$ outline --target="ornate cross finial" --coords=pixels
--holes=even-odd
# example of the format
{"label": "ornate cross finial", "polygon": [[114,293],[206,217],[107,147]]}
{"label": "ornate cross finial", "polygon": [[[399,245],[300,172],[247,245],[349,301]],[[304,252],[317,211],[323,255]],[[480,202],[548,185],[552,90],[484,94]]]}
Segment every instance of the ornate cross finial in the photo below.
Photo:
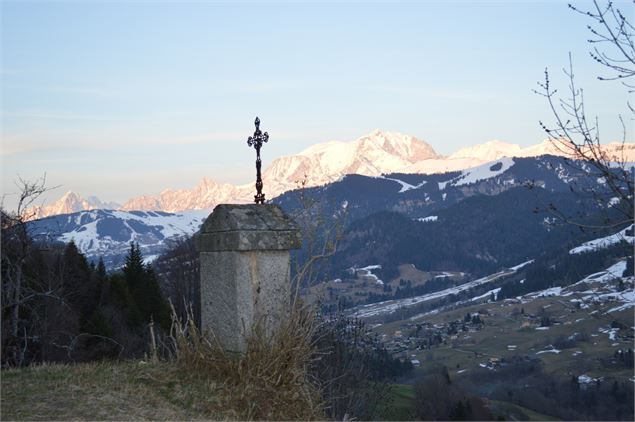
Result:
{"label": "ornate cross finial", "polygon": [[255,125],[256,129],[253,136],[250,136],[247,141],[248,146],[252,146],[256,149],[257,157],[256,163],[257,177],[256,186],[257,194],[254,196],[256,204],[263,204],[265,200],[265,195],[266,194],[262,193],[263,183],[261,177],[261,166],[260,149],[262,146],[262,144],[267,142],[269,138],[268,132],[261,132],[260,127],[260,121],[257,116],[255,120]]}

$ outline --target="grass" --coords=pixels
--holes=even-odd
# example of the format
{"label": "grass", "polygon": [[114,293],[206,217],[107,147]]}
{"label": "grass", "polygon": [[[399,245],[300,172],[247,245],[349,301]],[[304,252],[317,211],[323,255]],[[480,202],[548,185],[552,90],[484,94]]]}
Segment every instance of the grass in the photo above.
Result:
{"label": "grass", "polygon": [[489,409],[496,415],[500,415],[504,416],[506,420],[533,421],[556,421],[561,420],[554,417],[537,412],[519,405],[503,401],[489,400]]}
{"label": "grass", "polygon": [[[608,327],[612,320],[617,320],[629,327],[633,325],[633,308],[604,316],[604,311],[616,305],[610,303],[600,306],[596,314],[590,315],[591,310],[580,309],[576,310],[563,305],[561,297],[546,297],[523,304],[512,304],[501,302],[477,304],[446,311],[415,322],[444,323],[463,318],[467,312],[473,313],[486,308],[491,315],[482,316],[486,323],[480,332],[458,333],[457,338],[427,350],[409,350],[408,354],[414,354],[421,363],[421,367],[415,370],[414,378],[436,363],[447,366],[451,379],[460,384],[464,378],[469,382],[475,372],[484,370],[478,366],[492,357],[510,357],[514,355],[526,355],[538,357],[543,363],[543,370],[546,374],[567,378],[584,374],[595,378],[602,377],[627,381],[633,377],[632,369],[606,364],[607,359],[618,349],[633,347],[632,342],[627,340],[611,341],[607,334],[597,331],[602,327]],[[550,313],[561,324],[552,326],[549,330],[521,329],[523,317],[512,312],[524,308],[527,314],[537,314],[542,306],[547,306]],[[500,402],[493,409],[495,414],[510,415],[519,420],[552,420],[553,418],[513,404]],[[560,337],[566,338],[576,332],[587,334],[587,340],[577,342],[573,348],[562,349],[560,354],[548,353],[536,354]],[[384,324],[376,328],[377,333],[390,336],[397,330],[407,333],[411,329],[403,325],[413,323],[409,319]],[[516,350],[508,350],[508,345],[516,345]]]}
{"label": "grass", "polygon": [[381,420],[400,421],[407,421],[414,420],[414,400],[415,396],[414,385],[394,384],[391,387],[390,393],[386,400],[380,407],[379,412],[379,416]]}
{"label": "grass", "polygon": [[47,364],[18,369],[2,370],[0,408],[2,420],[178,420],[227,419],[227,414],[216,406],[214,391],[217,387],[213,382],[203,386],[181,376],[175,365],[167,363],[148,363],[141,361],[129,361],[66,365],[62,364]]}
{"label": "grass", "polygon": [[[600,363],[600,359],[609,357],[619,348],[632,347],[632,343],[621,341],[617,346],[613,346],[607,335],[598,332],[598,328],[608,326],[614,318],[628,326],[632,326],[632,308],[599,318],[589,315],[590,310],[572,310],[563,306],[559,298],[540,298],[522,305],[497,302],[474,305],[444,312],[425,318],[426,323],[446,323],[451,320],[462,319],[467,312],[476,312],[480,309],[488,309],[490,316],[484,316],[485,324],[480,332],[459,333],[456,341],[449,340],[447,345],[441,345],[430,350],[418,351],[411,351],[421,362],[424,368],[428,362],[441,362],[451,370],[451,374],[463,369],[473,369],[491,357],[498,357],[527,354],[538,357],[544,362],[544,372],[568,377],[585,373],[593,377],[611,375],[626,380],[632,376],[632,371],[616,368],[607,368]],[[541,306],[549,306],[549,312],[562,323],[544,331],[538,331],[534,329],[521,330],[522,316],[512,314],[512,309],[524,308],[527,313],[536,314]],[[578,342],[574,348],[562,350],[559,354],[548,353],[536,354],[559,337],[567,337],[575,332],[584,332],[589,336],[588,341]],[[412,321],[396,321],[379,327],[376,331],[390,335],[396,330],[403,330],[401,324]],[[507,345],[515,345],[517,350],[508,350]],[[573,355],[574,350],[583,353]],[[607,309],[615,305],[605,305]],[[475,357],[474,351],[480,355]]]}
{"label": "grass", "polygon": [[231,419],[248,420],[311,420],[323,418],[323,405],[319,388],[309,375],[308,368],[314,356],[315,348],[313,341],[315,322],[313,314],[298,306],[294,306],[288,318],[283,320],[272,335],[258,323],[246,340],[246,349],[243,354],[227,353],[213,335],[201,336],[191,317],[184,323],[177,321],[173,332],[175,359],[180,373],[195,383],[204,383],[208,380],[216,380],[219,384],[215,394],[221,409],[226,409]]}
{"label": "grass", "polygon": [[69,365],[49,364],[2,371],[0,410],[0,420],[315,420],[324,418],[320,391],[308,376],[307,368],[314,354],[313,338],[313,314],[294,310],[272,337],[265,335],[263,330],[255,330],[247,340],[247,350],[241,354],[231,354],[224,351],[220,344],[200,335],[191,320],[182,323],[177,320],[173,326],[173,357],[168,361],[137,361],[107,362]]}

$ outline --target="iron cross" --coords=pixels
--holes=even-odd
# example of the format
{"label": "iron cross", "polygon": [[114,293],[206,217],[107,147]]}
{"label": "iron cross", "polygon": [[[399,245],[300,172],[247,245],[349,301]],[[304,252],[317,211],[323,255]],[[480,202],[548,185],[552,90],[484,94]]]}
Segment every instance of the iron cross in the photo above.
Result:
{"label": "iron cross", "polygon": [[260,121],[257,116],[255,120],[255,125],[256,129],[253,136],[250,136],[247,141],[248,146],[252,146],[256,149],[257,157],[256,164],[257,176],[256,185],[257,194],[254,196],[256,204],[263,204],[265,201],[265,195],[266,194],[262,193],[263,184],[261,176],[261,164],[260,151],[262,144],[267,142],[269,138],[268,132],[263,132],[259,129]]}

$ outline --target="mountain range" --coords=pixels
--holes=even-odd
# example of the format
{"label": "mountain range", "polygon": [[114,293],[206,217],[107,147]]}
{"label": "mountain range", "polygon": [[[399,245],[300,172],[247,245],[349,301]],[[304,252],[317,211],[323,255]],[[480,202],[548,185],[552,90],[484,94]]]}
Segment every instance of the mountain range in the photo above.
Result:
{"label": "mountain range", "polygon": [[[411,263],[442,270],[452,269],[476,273],[531,256],[549,245],[560,245],[581,236],[572,236],[544,222],[550,216],[531,213],[537,207],[557,202],[560,211],[571,214],[609,211],[621,205],[598,179],[587,177],[580,181],[576,167],[559,156],[547,156],[524,158],[502,158],[465,170],[436,174],[417,174],[393,173],[377,176],[350,174],[325,185],[286,192],[271,200],[293,216],[302,217],[303,196],[311,197],[320,204],[322,216],[334,216],[344,208],[346,212],[346,227],[353,235],[344,242],[330,264],[328,277],[344,268],[376,261],[383,266],[385,272],[394,272],[403,257],[408,256]],[[66,242],[73,240],[88,258],[94,260],[103,257],[109,269],[120,266],[131,241],[138,242],[144,255],[150,261],[169,248],[171,241],[193,235],[211,210],[202,209],[172,213],[157,211],[92,210],[46,217],[30,223],[32,233],[37,238]],[[582,202],[569,190],[581,187],[590,182],[598,197],[604,196],[604,208]],[[382,245],[367,247],[377,241],[378,236],[384,240]],[[527,190],[528,183],[537,188]],[[436,239],[435,243],[426,242],[431,238]],[[437,248],[441,243],[448,247]]]}
{"label": "mountain range", "polygon": [[[263,171],[263,179],[267,198],[273,198],[287,191],[295,189],[304,181],[306,187],[323,185],[336,181],[349,174],[376,176],[391,173],[418,174],[434,174],[467,169],[505,157],[533,157],[547,154],[564,155],[549,140],[527,148],[522,148],[518,145],[497,141],[491,141],[478,145],[461,149],[447,157],[440,155],[426,142],[409,135],[376,130],[351,142],[333,141],[314,145],[295,155],[278,157]],[[93,196],[85,199],[70,190],[58,200],[48,205],[33,208],[30,213],[34,219],[92,209],[107,209],[174,212],[211,209],[219,203],[247,203],[252,201],[254,188],[252,183],[238,186],[226,183],[219,183],[206,177],[192,189],[167,189],[156,195],[143,195],[129,199],[122,205],[112,202],[103,202]],[[624,154],[626,161],[635,161],[635,144],[626,144],[622,151],[622,143],[612,143],[604,146],[609,155]]]}

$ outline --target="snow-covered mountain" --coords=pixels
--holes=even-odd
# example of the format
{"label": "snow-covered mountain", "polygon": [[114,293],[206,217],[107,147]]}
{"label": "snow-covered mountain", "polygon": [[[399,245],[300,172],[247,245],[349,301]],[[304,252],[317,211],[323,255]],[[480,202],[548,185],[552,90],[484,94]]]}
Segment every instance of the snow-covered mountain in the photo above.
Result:
{"label": "snow-covered mountain", "polygon": [[276,159],[264,172],[265,181],[268,179],[277,185],[277,193],[295,188],[297,181],[306,180],[310,186],[322,185],[337,180],[347,174],[357,174],[371,176],[376,176],[386,173],[400,172],[405,168],[424,160],[441,158],[428,143],[411,136],[398,133],[392,133],[376,130],[368,135],[363,136],[352,142],[343,142],[335,141],[315,145],[294,156],[287,156]]}
{"label": "snow-covered mountain", "polygon": [[67,214],[85,210],[100,209],[116,209],[120,207],[120,204],[113,202],[103,202],[98,198],[94,196],[91,196],[86,199],[74,192],[68,191],[58,200],[46,206],[38,206],[34,207],[28,211],[28,214],[32,216],[32,219],[38,219],[54,215]]}
{"label": "snow-covered mountain", "polygon": [[120,267],[132,241],[137,242],[147,262],[152,261],[169,246],[169,242],[195,233],[211,210],[190,211],[176,214],[157,211],[139,211],[91,210],[62,215],[51,216],[30,223],[30,229],[33,237],[38,240],[59,241],[65,243],[73,241],[88,258],[95,261],[101,256],[109,269]]}
{"label": "snow-covered mountain", "polygon": [[479,159],[480,160],[489,161],[498,159],[502,157],[516,157],[522,150],[519,145],[507,143],[496,140],[492,140],[479,145],[463,148],[450,155],[448,158],[452,159],[465,158]]}
{"label": "snow-covered mountain", "polygon": [[[566,156],[566,148],[560,148],[551,141],[546,140],[538,144],[523,148],[516,144],[507,143],[496,140],[492,140],[475,146],[463,148],[450,155],[447,159],[452,160],[470,158],[468,159],[482,160],[483,162],[495,160],[505,157],[535,157],[543,155],[547,155]],[[635,161],[635,144],[623,144],[619,142],[614,142],[603,145],[603,149],[609,159],[616,161],[623,161],[631,162]]]}
{"label": "snow-covered mountain", "polygon": [[[494,219],[503,226],[503,217],[510,215],[520,220],[506,224],[515,232],[529,234],[536,232],[546,236],[538,246],[544,249],[547,237],[552,236],[557,244],[563,242],[557,232],[546,226],[542,218],[531,212],[536,200],[534,192],[524,188],[506,196],[502,194],[524,185],[528,180],[543,188],[545,195],[555,195],[546,202],[560,200],[564,208],[574,213],[579,205],[568,196],[564,198],[560,194],[569,193],[571,181],[584,185],[582,180],[576,179],[576,171],[565,163],[561,157],[542,156],[535,158],[503,158],[461,171],[433,175],[394,173],[378,176],[349,175],[324,186],[308,188],[308,194],[330,207],[323,210],[327,214],[335,213],[343,204],[347,203],[347,218],[354,221],[387,211],[401,213],[405,221],[398,226],[411,225],[405,232],[409,235],[418,231],[422,218],[429,225],[452,225],[446,211],[460,204],[471,209],[457,212],[465,219],[460,227],[470,225],[474,214],[481,214],[489,207],[486,220]],[[193,234],[210,211],[204,204],[215,201],[218,185],[208,179],[197,188],[198,194],[191,197],[184,191],[166,191],[159,200],[177,199],[183,201],[195,198],[201,202],[181,202],[176,204],[186,207],[202,207],[197,211],[187,211],[174,214],[160,211],[136,211],[92,210],[48,217],[31,222],[35,237],[45,236],[50,239],[65,242],[73,240],[89,258],[104,257],[109,268],[114,268],[121,264],[132,240],[138,242],[145,257],[152,257],[166,250],[172,238]],[[280,195],[272,200],[292,215],[301,205],[298,190]],[[504,248],[505,256],[518,252],[518,259],[525,257],[523,245],[509,249]],[[456,240],[457,245],[468,245],[465,253],[470,257],[474,251],[468,238]],[[599,195],[606,189],[596,178],[587,178]],[[487,263],[497,266],[498,262],[491,260],[502,251],[491,245],[493,249],[489,253]],[[608,212],[620,204],[606,192],[611,208],[600,210]],[[421,234],[415,238],[440,238],[441,233]],[[400,235],[390,226],[388,238],[401,239]],[[469,202],[465,200],[474,197],[492,197],[484,201]],[[410,249],[425,257],[421,245]],[[456,258],[461,247],[455,246],[450,254]],[[527,231],[520,230],[519,226],[530,227]],[[343,258],[347,249],[342,245]],[[483,266],[479,259],[475,266]],[[529,216],[520,216],[524,210]],[[447,263],[455,258],[448,256]],[[535,241],[526,245],[537,245]],[[248,195],[252,193],[250,185]]]}
{"label": "snow-covered mountain", "polygon": [[[376,176],[386,173],[396,172],[423,160],[439,158],[431,146],[425,142],[411,136],[398,133],[392,133],[376,130],[351,142],[336,141],[318,144],[308,148],[296,155],[284,156],[274,160],[262,173],[266,196],[270,199],[286,191],[297,188],[300,181],[307,180],[307,186],[322,185],[337,180],[347,174],[358,174]],[[168,189],[155,196],[142,196],[130,199],[120,209],[125,210],[157,210],[173,212],[191,209],[212,208],[221,202],[245,203],[253,201],[254,188],[253,183],[239,186],[217,183],[205,177],[193,190],[176,190]]]}
{"label": "snow-covered mountain", "polygon": [[187,210],[210,209],[219,203],[228,202],[248,202],[248,196],[252,189],[252,185],[239,187],[229,184],[220,184],[208,178],[203,178],[199,184],[192,190],[182,189],[178,190],[166,189],[156,196],[145,195],[133,198],[127,201],[120,209],[125,211],[136,210],[158,210],[168,212],[175,212]]}
{"label": "snow-covered mountain", "polygon": [[[533,157],[547,154],[565,155],[549,141],[525,148],[496,140],[459,150],[447,157],[438,155],[428,143],[405,134],[376,130],[351,142],[333,141],[314,145],[295,155],[281,157],[274,160],[262,173],[267,199],[271,199],[289,190],[297,188],[299,182],[306,181],[306,187],[323,185],[337,180],[348,174],[357,174],[371,176],[394,173],[423,174],[433,174],[470,169],[504,157]],[[34,210],[35,218],[90,209],[109,208],[118,208],[122,210],[135,210],[175,212],[200,209],[210,209],[222,202],[244,203],[253,202],[254,187],[252,183],[238,186],[218,183],[208,178],[203,178],[199,184],[192,189],[167,189],[156,195],[145,195],[131,198],[119,208],[112,203],[104,204],[97,200],[85,200],[71,192],[51,205]],[[610,143],[604,147],[609,155],[635,163],[635,144]]]}

